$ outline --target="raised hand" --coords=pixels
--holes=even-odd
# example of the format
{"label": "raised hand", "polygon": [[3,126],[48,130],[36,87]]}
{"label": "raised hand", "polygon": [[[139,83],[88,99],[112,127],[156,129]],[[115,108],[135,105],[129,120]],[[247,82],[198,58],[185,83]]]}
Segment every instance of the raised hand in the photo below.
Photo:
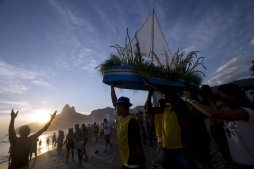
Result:
{"label": "raised hand", "polygon": [[51,115],[51,121],[55,118],[57,111],[55,111],[54,114]]}
{"label": "raised hand", "polygon": [[144,81],[145,85],[149,85],[150,83],[147,79],[146,77],[139,77]]}
{"label": "raised hand", "polygon": [[190,91],[186,90],[184,92],[183,90],[183,95],[185,98],[187,100],[191,98],[191,94]]}
{"label": "raised hand", "polygon": [[18,110],[15,114],[13,108],[11,114],[11,119],[15,119],[17,117],[18,113]]}

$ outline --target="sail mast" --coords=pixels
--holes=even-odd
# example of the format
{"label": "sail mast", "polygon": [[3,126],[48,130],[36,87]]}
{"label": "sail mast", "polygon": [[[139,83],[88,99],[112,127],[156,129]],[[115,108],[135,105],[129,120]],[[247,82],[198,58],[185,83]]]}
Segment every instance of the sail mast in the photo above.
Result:
{"label": "sail mast", "polygon": [[151,36],[152,42],[151,46],[152,56],[152,63],[153,61],[153,57],[154,53],[153,55],[154,49],[154,12],[155,14],[154,9],[153,7],[152,20],[152,27]]}

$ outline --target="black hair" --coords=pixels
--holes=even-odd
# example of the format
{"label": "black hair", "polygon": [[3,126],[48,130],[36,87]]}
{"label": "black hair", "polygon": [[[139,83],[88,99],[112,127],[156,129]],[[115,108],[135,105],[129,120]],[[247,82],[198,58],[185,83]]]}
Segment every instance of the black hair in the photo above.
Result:
{"label": "black hair", "polygon": [[105,117],[104,121],[107,120]]}
{"label": "black hair", "polygon": [[241,107],[245,107],[250,108],[254,110],[253,106],[243,90],[238,86],[233,84],[225,84],[218,87],[218,90],[228,95],[234,95],[234,98],[227,101],[226,101],[228,105],[229,103],[230,109],[235,109]]}

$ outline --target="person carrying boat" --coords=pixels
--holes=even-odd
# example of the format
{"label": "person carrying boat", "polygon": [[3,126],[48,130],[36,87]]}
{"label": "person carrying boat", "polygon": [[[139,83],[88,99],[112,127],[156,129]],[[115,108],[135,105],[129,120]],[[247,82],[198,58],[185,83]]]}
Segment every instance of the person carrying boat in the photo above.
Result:
{"label": "person carrying boat", "polygon": [[145,106],[146,111],[152,114],[154,114],[154,121],[156,133],[157,138],[158,142],[158,150],[159,154],[161,152],[162,144],[162,117],[164,110],[166,106],[166,100],[164,99],[160,99],[158,102],[158,106],[156,107],[152,107],[151,102],[151,98],[153,94],[153,90],[154,89],[150,88],[147,99]]}
{"label": "person carrying boat", "polygon": [[[179,116],[178,117],[179,112],[184,113],[188,112],[187,107],[184,103],[180,105],[178,105],[184,101],[177,97],[173,94],[173,93],[165,89],[160,85],[153,84],[148,81],[145,77],[140,78],[144,81],[145,85],[148,85],[162,94],[165,94],[166,97],[171,104],[165,107],[162,117],[162,143],[161,164],[163,169],[174,168],[179,168],[192,169],[196,168],[195,160],[194,159],[187,150],[185,146],[185,144],[182,138],[182,129],[179,123],[179,121],[185,121],[183,120],[178,118]],[[183,114],[182,117],[186,117]],[[176,110],[176,109],[180,111],[176,111]]]}
{"label": "person carrying boat", "polygon": [[236,85],[232,84],[225,84],[218,87],[217,92],[216,103],[218,107],[224,107],[228,110],[215,110],[209,107],[199,103],[192,98],[192,94],[188,91],[184,91],[184,96],[188,102],[192,105],[202,113],[211,118],[222,119],[224,120],[224,130],[226,134],[230,152],[233,161],[232,165],[232,169],[240,169],[244,168],[247,169],[249,168],[254,169],[254,137],[253,133],[254,123],[254,108],[245,94],[241,89],[241,88]]}
{"label": "person carrying boat", "polygon": [[134,118],[134,116],[129,114],[129,108],[132,104],[130,102],[129,98],[125,97],[120,97],[118,100],[115,93],[114,86],[118,84],[114,83],[111,86],[111,97],[113,105],[116,107],[116,114],[121,117],[117,127],[117,135],[119,148],[121,157],[123,164],[122,168],[125,169],[129,168],[144,169],[146,168],[145,156],[142,145],[141,140],[141,130],[139,122]]}

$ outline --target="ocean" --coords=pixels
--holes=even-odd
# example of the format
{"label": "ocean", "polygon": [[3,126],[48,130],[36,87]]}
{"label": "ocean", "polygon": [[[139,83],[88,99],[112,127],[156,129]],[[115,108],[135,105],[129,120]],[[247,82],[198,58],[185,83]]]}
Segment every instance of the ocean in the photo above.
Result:
{"label": "ocean", "polygon": [[[52,131],[48,132],[45,132],[38,138],[41,139],[42,143],[41,147],[39,149],[38,142],[37,143],[37,156],[46,152],[53,149],[52,146],[52,137],[54,133],[55,132],[58,137],[58,131]],[[0,137],[0,163],[8,162],[9,154],[9,149],[10,145],[8,136],[2,136],[4,137]],[[50,141],[49,147],[46,146],[46,141],[48,137]],[[63,130],[66,137],[67,131],[67,130]],[[19,135],[16,136],[19,137]],[[34,153],[33,156],[34,158]]]}

